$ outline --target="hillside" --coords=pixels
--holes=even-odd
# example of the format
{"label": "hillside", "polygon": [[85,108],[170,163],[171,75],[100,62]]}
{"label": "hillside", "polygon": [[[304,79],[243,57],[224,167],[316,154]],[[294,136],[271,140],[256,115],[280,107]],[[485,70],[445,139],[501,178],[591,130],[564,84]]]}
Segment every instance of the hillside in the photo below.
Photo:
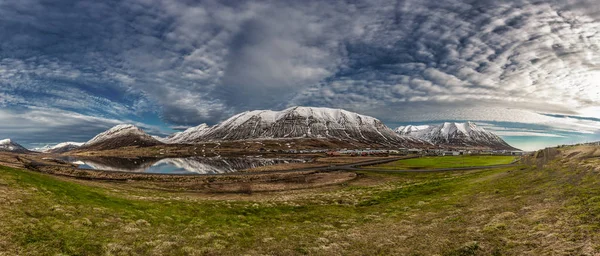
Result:
{"label": "hillside", "polygon": [[99,134],[81,146],[78,150],[100,150],[115,149],[125,147],[147,147],[165,144],[152,137],[139,128],[133,125],[127,124],[122,125],[118,125],[104,132]]}

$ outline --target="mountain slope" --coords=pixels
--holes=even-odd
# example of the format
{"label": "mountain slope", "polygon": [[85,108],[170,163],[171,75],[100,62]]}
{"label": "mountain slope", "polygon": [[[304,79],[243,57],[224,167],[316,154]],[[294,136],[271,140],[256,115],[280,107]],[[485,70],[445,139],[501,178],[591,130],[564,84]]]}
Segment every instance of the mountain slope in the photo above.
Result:
{"label": "mountain slope", "polygon": [[82,146],[85,143],[71,142],[64,142],[51,146],[47,145],[47,146],[40,148],[33,149],[33,151],[45,153],[54,153],[58,154],[59,153],[64,153],[69,151],[74,150]]}
{"label": "mountain slope", "polygon": [[398,127],[395,131],[399,134],[405,136],[409,136],[427,141],[439,146],[448,147],[455,147],[459,148],[474,147],[487,148],[497,150],[519,150],[511,146],[498,136],[471,122],[463,123],[447,123],[449,122],[438,125],[412,126],[406,126]]}
{"label": "mountain slope", "polygon": [[183,140],[179,143],[192,143],[204,141],[224,141],[258,139],[303,138],[309,138],[330,139],[380,145],[411,146],[415,145],[424,146],[429,144],[421,140],[409,137],[400,136],[375,118],[339,109],[304,107],[292,107],[282,111],[260,110],[244,112],[230,118],[221,123],[209,128],[203,127],[196,127],[198,131],[191,133],[197,135],[190,139]]}
{"label": "mountain slope", "polygon": [[403,126],[399,127],[394,130],[395,132],[401,135],[410,136],[410,134],[419,132],[420,131],[425,130],[430,128],[432,126],[427,125],[423,125],[419,126],[407,125],[409,126]]}
{"label": "mountain slope", "polygon": [[201,124],[201,125],[184,130],[186,131],[176,133],[166,138],[160,140],[163,141],[161,142],[172,144],[183,144],[195,141],[202,137],[207,132],[211,129],[210,128],[207,124]]}
{"label": "mountain slope", "polygon": [[7,152],[22,153],[26,153],[30,152],[29,150],[15,142],[10,139],[3,139],[5,140],[0,140],[0,151]]}
{"label": "mountain slope", "polygon": [[136,126],[128,124],[121,124],[123,125],[118,125],[104,132],[99,134],[81,146],[80,149],[91,150],[100,150],[113,149],[131,146],[146,147],[164,144],[153,137],[152,137]]}

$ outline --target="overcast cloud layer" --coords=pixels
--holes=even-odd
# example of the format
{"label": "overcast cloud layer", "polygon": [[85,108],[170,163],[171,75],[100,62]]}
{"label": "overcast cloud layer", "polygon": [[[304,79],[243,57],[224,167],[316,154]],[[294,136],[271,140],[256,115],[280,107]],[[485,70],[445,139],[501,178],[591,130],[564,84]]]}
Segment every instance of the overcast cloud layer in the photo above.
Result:
{"label": "overcast cloud layer", "polygon": [[[357,1],[209,1],[143,0],[104,1],[38,0],[0,1],[0,136],[42,143],[55,143],[65,140],[85,140],[113,124],[126,121],[145,125],[157,134],[176,128],[205,123],[213,124],[238,112],[251,109],[280,109],[295,105],[338,107],[374,116],[391,125],[459,120],[478,121],[504,136],[575,137],[579,141],[597,138],[600,127],[600,7],[594,0],[532,1],[443,0]],[[37,138],[28,135],[34,130]]]}

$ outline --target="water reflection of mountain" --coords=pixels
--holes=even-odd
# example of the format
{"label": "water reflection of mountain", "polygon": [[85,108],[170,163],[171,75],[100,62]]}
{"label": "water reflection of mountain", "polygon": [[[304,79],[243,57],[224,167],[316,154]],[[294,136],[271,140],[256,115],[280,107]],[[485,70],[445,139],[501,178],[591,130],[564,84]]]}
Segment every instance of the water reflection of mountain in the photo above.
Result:
{"label": "water reflection of mountain", "polygon": [[112,171],[127,172],[143,172],[147,169],[154,165],[158,160],[157,158],[129,158],[107,157],[69,157],[60,160],[63,160],[80,166],[80,168],[98,170]]}
{"label": "water reflection of mountain", "polygon": [[307,162],[303,159],[276,159],[254,158],[223,158],[219,157],[207,158],[200,157],[182,158],[166,158],[162,159],[154,158],[127,158],[105,157],[92,157],[72,158],[62,159],[72,163],[80,165],[80,168],[111,171],[130,172],[174,173],[210,174],[229,173],[245,169],[278,164],[289,163]]}

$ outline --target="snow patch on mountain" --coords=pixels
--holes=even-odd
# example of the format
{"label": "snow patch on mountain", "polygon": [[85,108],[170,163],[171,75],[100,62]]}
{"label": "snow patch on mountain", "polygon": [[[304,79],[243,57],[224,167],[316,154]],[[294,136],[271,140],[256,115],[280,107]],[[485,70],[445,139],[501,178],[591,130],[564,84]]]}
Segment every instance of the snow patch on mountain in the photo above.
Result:
{"label": "snow patch on mountain", "polygon": [[52,146],[53,145],[47,145],[43,147],[39,148],[35,148],[31,150],[33,151],[45,153],[61,153],[66,152],[80,147],[85,143],[75,142],[63,142]]}
{"label": "snow patch on mountain", "polygon": [[62,142],[64,143],[60,143],[52,147],[51,148],[51,149],[55,149],[62,148],[68,146],[81,146],[85,143],[77,142]]}
{"label": "snow patch on mountain", "polygon": [[416,132],[430,128],[430,126],[428,125],[415,126],[413,125],[409,125],[407,126],[401,126],[395,129],[395,133],[396,132],[400,134],[407,134]]}
{"label": "snow patch on mountain", "polygon": [[206,124],[201,124],[201,125],[194,127],[192,127],[182,132],[179,132],[172,135],[166,138],[160,138],[159,140],[162,142],[172,144],[185,144],[185,143],[198,140],[200,138],[210,130],[210,127]]}
{"label": "snow patch on mountain", "polygon": [[152,138],[152,137],[139,128],[133,125],[129,124],[121,124],[115,126],[108,130],[104,132],[99,134],[81,146],[88,146],[96,144],[112,139],[120,137],[129,136],[136,136],[147,137]]}
{"label": "snow patch on mountain", "polygon": [[204,141],[240,140],[257,139],[306,138],[320,138],[335,139],[344,141],[391,145],[427,144],[426,142],[413,138],[400,136],[377,119],[372,117],[363,115],[340,109],[309,107],[292,107],[281,111],[263,110],[248,111],[236,115],[212,127],[202,125],[174,135],[167,140],[170,143],[194,143]]}
{"label": "snow patch on mountain", "polygon": [[66,148],[76,148],[81,146],[85,143],[73,142],[64,142],[53,145],[49,144],[50,145],[46,145],[43,147],[30,149],[33,151],[45,153],[55,150],[58,150]]}
{"label": "snow patch on mountain", "polygon": [[435,145],[457,147],[485,147],[493,149],[508,150],[514,150],[515,148],[506,143],[503,139],[493,133],[488,131],[472,122],[460,123],[451,123],[447,122],[439,125],[421,126],[406,126],[398,127],[395,131],[401,135],[405,136],[409,136],[431,142]]}
{"label": "snow patch on mountain", "polygon": [[149,135],[139,128],[130,124],[121,124],[99,134],[81,146],[81,149],[95,149],[100,150],[113,149],[130,146],[153,146],[163,144],[162,142]]}
{"label": "snow patch on mountain", "polygon": [[4,140],[0,140],[0,151],[6,151],[11,152],[22,153],[29,152],[29,150],[19,144],[15,142],[10,139],[2,139]]}

